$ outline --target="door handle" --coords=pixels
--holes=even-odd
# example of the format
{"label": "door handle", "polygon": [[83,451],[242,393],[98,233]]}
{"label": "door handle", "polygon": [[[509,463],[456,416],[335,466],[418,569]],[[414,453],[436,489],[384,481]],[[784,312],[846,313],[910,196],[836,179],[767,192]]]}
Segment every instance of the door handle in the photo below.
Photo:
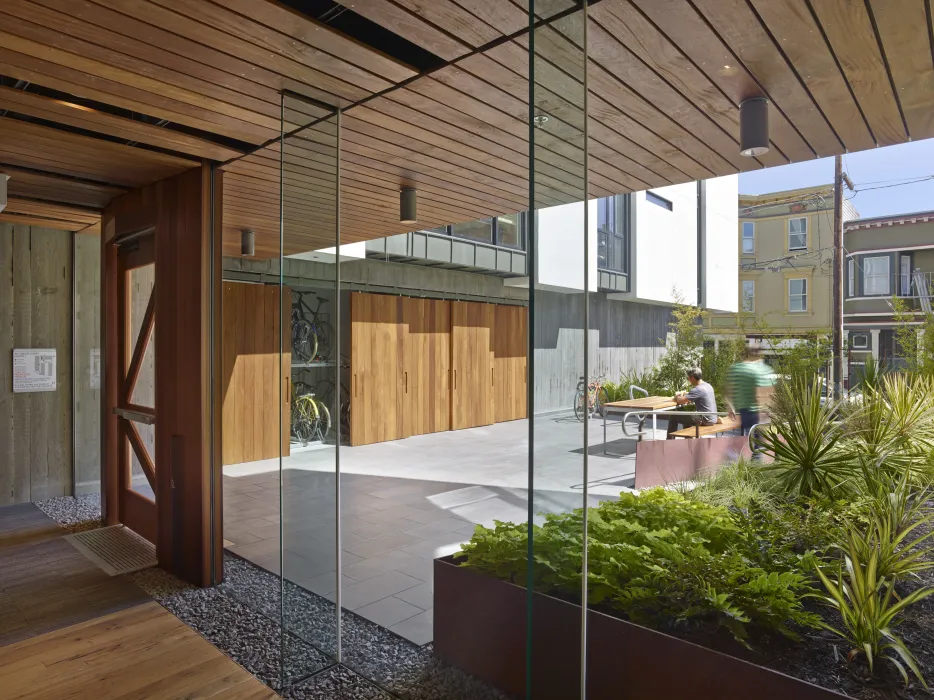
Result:
{"label": "door handle", "polygon": [[491,367],[491,386],[494,386],[494,368]]}
{"label": "door handle", "polygon": [[288,377],[284,377],[285,389],[284,388],[285,394],[285,401],[291,404],[291,386],[290,381],[291,383],[290,377],[286,376]]}
{"label": "door handle", "polygon": [[405,393],[407,394],[408,392],[408,383],[407,379],[408,377],[408,373],[404,372]]}
{"label": "door handle", "polygon": [[357,375],[353,374],[352,380],[353,388],[353,398],[357,398]]}
{"label": "door handle", "polygon": [[456,391],[457,386],[456,377],[456,369],[454,369],[453,371],[454,385],[453,387]]}

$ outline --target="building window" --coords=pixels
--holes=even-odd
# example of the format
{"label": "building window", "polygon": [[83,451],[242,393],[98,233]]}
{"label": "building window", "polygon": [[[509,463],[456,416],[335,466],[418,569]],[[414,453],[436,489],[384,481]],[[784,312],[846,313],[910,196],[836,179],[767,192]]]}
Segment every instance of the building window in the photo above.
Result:
{"label": "building window", "polygon": [[864,350],[869,348],[869,335],[865,333],[854,333],[852,336],[852,342],[851,344],[853,349],[859,349]]}
{"label": "building window", "polygon": [[848,297],[855,297],[855,262],[852,258],[848,260]]}
{"label": "building window", "polygon": [[742,253],[751,255],[755,253],[755,222],[743,222],[742,227]]}
{"label": "building window", "polygon": [[488,243],[493,243],[493,219],[480,219],[474,221],[451,225],[451,235],[476,241]]}
{"label": "building window", "polygon": [[523,249],[523,234],[522,215],[518,213],[509,215],[499,216],[495,218],[496,238],[496,244],[500,246]]}
{"label": "building window", "polygon": [[789,279],[788,284],[788,308],[790,312],[806,312],[808,308],[807,301],[807,279],[801,278],[799,279]]}
{"label": "building window", "polygon": [[755,282],[752,280],[744,280],[742,283],[742,312],[753,313],[755,310]]}
{"label": "building window", "polygon": [[902,253],[900,256],[900,292],[902,296],[912,296],[912,258],[911,254]]}
{"label": "building window", "polygon": [[807,249],[808,245],[807,236],[807,227],[808,221],[806,217],[788,219],[788,247],[790,251]]}
{"label": "building window", "polygon": [[650,191],[646,191],[646,200],[654,204],[670,211],[673,210],[673,203],[670,201]]}
{"label": "building window", "polygon": [[597,203],[598,219],[597,233],[598,245],[598,268],[623,273],[627,272],[627,241],[628,219],[626,213],[627,195],[600,198]]}
{"label": "building window", "polygon": [[875,257],[864,257],[862,261],[863,273],[863,294],[868,295],[886,295],[890,294],[890,256],[877,256]]}

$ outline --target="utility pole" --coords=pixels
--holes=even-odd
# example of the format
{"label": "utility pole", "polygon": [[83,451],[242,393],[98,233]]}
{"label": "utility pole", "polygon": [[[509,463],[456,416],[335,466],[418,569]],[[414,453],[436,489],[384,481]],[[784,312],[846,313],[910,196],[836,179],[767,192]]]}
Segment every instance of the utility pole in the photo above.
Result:
{"label": "utility pole", "polygon": [[834,249],[833,266],[833,291],[832,338],[834,396],[837,400],[843,396],[843,282],[844,276],[843,235],[844,228],[842,207],[843,201],[842,191],[843,183],[842,156],[838,155],[835,158],[835,170],[833,195],[834,199],[833,232]]}

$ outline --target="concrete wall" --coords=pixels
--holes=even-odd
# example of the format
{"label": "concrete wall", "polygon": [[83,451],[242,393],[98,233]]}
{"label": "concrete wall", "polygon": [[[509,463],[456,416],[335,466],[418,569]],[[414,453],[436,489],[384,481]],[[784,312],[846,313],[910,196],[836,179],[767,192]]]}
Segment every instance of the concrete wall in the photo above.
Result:
{"label": "concrete wall", "polygon": [[[534,359],[534,410],[538,413],[572,409],[577,385],[584,372],[583,353],[583,294],[572,295],[536,290],[532,326],[535,352]],[[670,307],[612,300],[604,294],[590,294],[590,349],[589,372],[592,377],[602,377],[615,382],[631,370],[640,371],[655,364],[664,352],[664,343],[670,318]]]}
{"label": "concrete wall", "polygon": [[75,493],[100,492],[101,466],[101,389],[102,367],[100,363],[101,333],[101,243],[99,235],[74,235],[74,357]]}
{"label": "concrete wall", "polygon": [[[64,231],[0,223],[0,506],[67,495],[72,491],[72,274],[72,234]],[[14,394],[12,390],[12,357],[14,348],[56,348],[57,387],[55,391]]]}

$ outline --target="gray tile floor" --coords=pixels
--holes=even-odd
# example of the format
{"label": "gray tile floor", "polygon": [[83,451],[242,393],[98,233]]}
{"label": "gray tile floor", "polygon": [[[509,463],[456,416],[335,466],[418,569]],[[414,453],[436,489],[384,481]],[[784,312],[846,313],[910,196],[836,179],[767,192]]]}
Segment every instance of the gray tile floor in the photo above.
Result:
{"label": "gray tile floor", "polygon": [[[341,605],[420,645],[432,640],[432,559],[455,552],[471,536],[477,524],[492,525],[494,520],[526,521],[528,510],[528,420],[464,430],[447,432],[340,450],[341,550]],[[276,574],[284,568],[286,578],[315,593],[334,599],[337,583],[335,450],[331,446],[297,452],[281,461],[281,503],[279,459],[224,467],[224,536],[231,551]],[[565,511],[583,504],[583,424],[568,416],[545,416],[534,419],[536,440],[533,502],[535,513]],[[627,457],[603,456],[603,420],[588,423],[590,503],[614,496],[632,482],[635,442],[623,436],[617,422],[609,427],[610,451]]]}

